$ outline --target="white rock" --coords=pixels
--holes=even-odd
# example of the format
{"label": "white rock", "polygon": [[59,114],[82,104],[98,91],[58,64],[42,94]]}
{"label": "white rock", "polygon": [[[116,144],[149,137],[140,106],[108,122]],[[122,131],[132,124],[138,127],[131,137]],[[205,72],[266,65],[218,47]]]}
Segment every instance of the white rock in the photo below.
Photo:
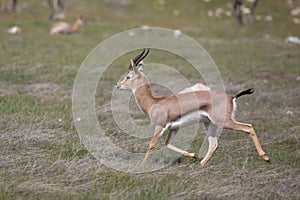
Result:
{"label": "white rock", "polygon": [[264,20],[267,21],[272,21],[273,19],[274,18],[270,15],[268,15],[264,17]]}
{"label": "white rock", "polygon": [[295,24],[300,24],[300,18],[294,18],[293,21]]}
{"label": "white rock", "polygon": [[289,110],[289,111],[286,112],[286,114],[292,115],[293,113],[293,112]]}
{"label": "white rock", "polygon": [[290,12],[292,16],[295,16],[300,15],[300,7],[295,7],[297,8],[292,9]]}
{"label": "white rock", "polygon": [[228,9],[225,13],[225,15],[229,17],[229,16],[233,16],[232,15],[231,11],[228,11]]}
{"label": "white rock", "polygon": [[150,26],[148,25],[142,25],[141,28],[145,31],[149,30],[150,28]]}
{"label": "white rock", "polygon": [[249,8],[245,7],[242,7],[242,12],[245,14],[250,14],[250,12],[251,12]]}
{"label": "white rock", "polygon": [[176,30],[175,29],[173,33],[175,38],[179,37],[182,33],[181,30],[177,29]]}
{"label": "white rock", "polygon": [[214,12],[211,10],[210,9],[207,13],[207,14],[209,17],[213,17],[214,16]]}
{"label": "white rock", "polygon": [[285,41],[285,42],[297,44],[300,44],[300,38],[295,36],[290,36],[286,38]]}

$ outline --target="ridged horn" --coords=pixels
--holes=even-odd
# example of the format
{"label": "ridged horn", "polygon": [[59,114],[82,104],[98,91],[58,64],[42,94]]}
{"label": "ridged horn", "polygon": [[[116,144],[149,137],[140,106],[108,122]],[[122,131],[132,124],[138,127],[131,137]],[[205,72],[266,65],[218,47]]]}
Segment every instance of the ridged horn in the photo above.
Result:
{"label": "ridged horn", "polygon": [[[149,53],[149,49],[144,49],[143,52],[136,56],[133,60],[133,62],[135,66],[139,64],[148,54]],[[133,68],[132,64],[130,62],[129,69],[130,70],[134,69]]]}

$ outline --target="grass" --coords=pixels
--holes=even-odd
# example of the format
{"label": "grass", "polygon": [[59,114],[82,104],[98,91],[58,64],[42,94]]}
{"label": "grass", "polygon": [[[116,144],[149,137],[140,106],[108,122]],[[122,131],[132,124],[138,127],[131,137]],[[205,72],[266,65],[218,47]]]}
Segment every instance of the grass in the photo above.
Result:
{"label": "grass", "polygon": [[[256,14],[263,16],[272,15],[273,21],[258,21],[252,26],[246,24],[243,28],[237,27],[232,17],[212,18],[207,16],[208,10],[214,10],[218,7],[230,10],[230,0],[219,2],[189,1],[165,2],[165,6],[160,5],[159,1],[130,1],[125,7],[113,2],[107,3],[89,0],[66,2],[67,21],[71,22],[78,14],[86,17],[88,23],[78,33],[67,36],[49,36],[49,29],[52,23],[48,19],[48,10],[45,2],[32,0],[25,2],[19,2],[19,11],[15,14],[0,13],[0,144],[0,199],[160,199],[300,199],[300,151],[299,146],[300,90],[299,86],[300,68],[300,46],[283,42],[286,37],[292,35],[299,36],[299,25],[293,24],[286,1],[260,2]],[[143,25],[180,29],[202,44],[215,61],[222,75],[228,93],[234,94],[240,90],[252,86],[257,90],[253,95],[242,98],[238,101],[239,110],[237,118],[241,121],[252,123],[256,129],[260,142],[272,160],[271,164],[264,163],[257,155],[253,144],[249,136],[234,131],[224,131],[219,140],[219,148],[205,167],[201,167],[198,161],[181,157],[166,168],[151,173],[135,174],[116,171],[103,165],[86,150],[76,132],[72,115],[72,87],[81,62],[98,43],[116,33]],[[145,152],[149,139],[140,139],[124,136],[111,119],[101,116],[105,111],[100,109],[109,103],[112,87],[125,70],[130,56],[126,55],[115,61],[114,66],[109,68],[102,80],[102,84],[96,95],[99,122],[105,126],[111,139],[121,146],[132,151]],[[181,59],[172,59],[171,55],[153,51],[151,55],[151,62],[165,63],[176,67],[193,82],[197,80],[192,71],[188,71]],[[200,133],[192,143],[191,151],[198,151],[205,133],[200,128]],[[19,25],[23,31],[21,35],[8,35],[5,30],[14,25]],[[133,112],[139,111],[133,103]],[[157,147],[163,147],[163,138]],[[139,112],[137,119],[144,117]],[[148,124],[146,119],[140,123]]]}

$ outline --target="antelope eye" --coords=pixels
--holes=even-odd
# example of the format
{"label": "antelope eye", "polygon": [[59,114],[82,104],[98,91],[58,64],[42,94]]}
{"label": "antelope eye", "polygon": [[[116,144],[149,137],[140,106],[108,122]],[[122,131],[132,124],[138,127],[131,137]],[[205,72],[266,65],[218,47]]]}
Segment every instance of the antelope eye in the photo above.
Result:
{"label": "antelope eye", "polygon": [[126,80],[128,80],[132,77],[128,76],[127,75]]}

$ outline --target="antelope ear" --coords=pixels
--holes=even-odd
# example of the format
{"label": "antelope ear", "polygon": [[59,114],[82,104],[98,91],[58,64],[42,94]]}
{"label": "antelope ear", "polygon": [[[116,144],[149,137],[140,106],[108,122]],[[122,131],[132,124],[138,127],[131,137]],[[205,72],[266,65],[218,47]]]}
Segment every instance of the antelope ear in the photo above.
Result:
{"label": "antelope ear", "polygon": [[139,66],[138,70],[142,72],[143,70],[143,61],[141,61],[138,66]]}
{"label": "antelope ear", "polygon": [[140,73],[139,69],[135,66],[134,68],[133,66],[133,70],[136,77],[137,75],[139,78]]}

